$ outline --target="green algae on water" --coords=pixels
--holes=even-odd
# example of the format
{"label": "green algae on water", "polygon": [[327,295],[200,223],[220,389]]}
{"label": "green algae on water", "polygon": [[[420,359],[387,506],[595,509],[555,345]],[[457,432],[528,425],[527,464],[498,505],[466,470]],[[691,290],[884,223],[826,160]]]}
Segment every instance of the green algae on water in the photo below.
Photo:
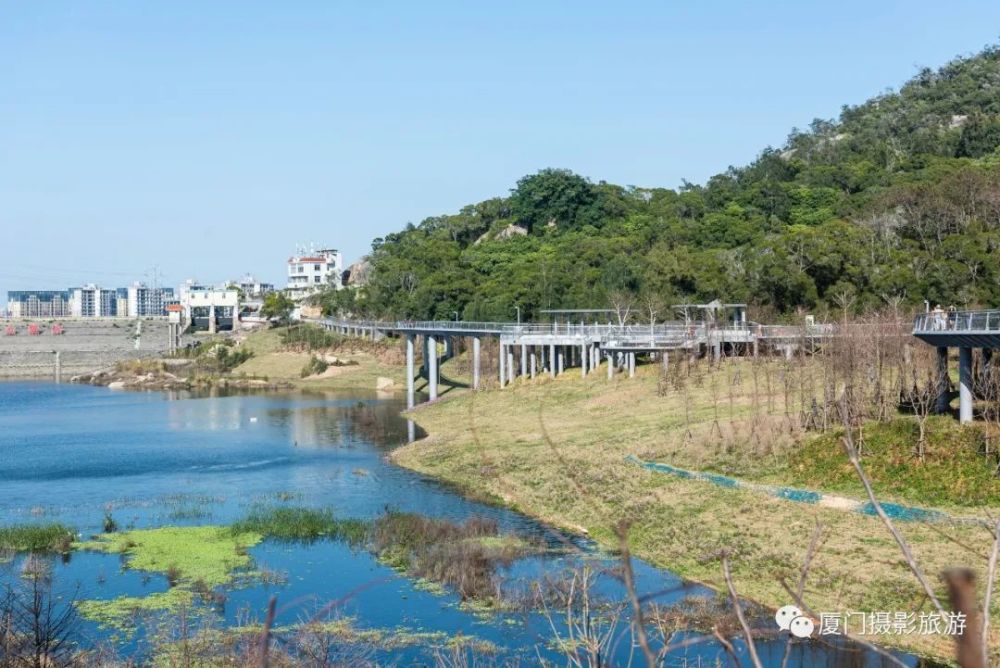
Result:
{"label": "green algae on water", "polygon": [[236,571],[247,568],[251,561],[247,550],[260,542],[263,536],[255,532],[236,532],[227,527],[208,526],[175,527],[170,526],[152,529],[133,530],[114,534],[103,534],[90,541],[74,544],[77,549],[128,555],[128,565],[130,569],[168,574],[179,583],[207,588],[229,584],[233,581]]}
{"label": "green algae on water", "polygon": [[129,634],[135,629],[134,618],[140,614],[161,612],[168,613],[175,613],[190,606],[193,601],[192,591],[180,588],[174,588],[164,592],[159,592],[140,597],[123,596],[108,600],[83,600],[76,603],[77,609],[83,618],[96,622],[103,628],[111,628]]}

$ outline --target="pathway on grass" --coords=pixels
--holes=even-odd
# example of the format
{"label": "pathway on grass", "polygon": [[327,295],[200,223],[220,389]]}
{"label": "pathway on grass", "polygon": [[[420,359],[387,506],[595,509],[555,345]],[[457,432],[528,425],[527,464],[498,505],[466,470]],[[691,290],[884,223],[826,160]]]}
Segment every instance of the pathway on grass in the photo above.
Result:
{"label": "pathway on grass", "polygon": [[[687,470],[664,463],[645,461],[633,455],[627,455],[625,460],[654,472],[665,473],[682,478],[703,481],[723,487],[749,490],[796,502],[811,504],[873,516],[877,515],[874,504],[846,497],[815,491],[750,482],[715,473]],[[952,515],[939,510],[909,506],[883,501],[879,502],[886,515],[895,520],[923,522],[942,522],[960,524],[985,524],[986,519],[978,517]]]}

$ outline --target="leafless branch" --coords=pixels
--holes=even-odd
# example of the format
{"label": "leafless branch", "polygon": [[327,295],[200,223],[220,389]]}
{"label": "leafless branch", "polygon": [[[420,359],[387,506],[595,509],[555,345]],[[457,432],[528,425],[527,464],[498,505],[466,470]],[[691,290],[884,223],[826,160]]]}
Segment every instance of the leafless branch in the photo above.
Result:
{"label": "leafless branch", "polygon": [[628,543],[628,525],[624,521],[616,527],[620,548],[626,589],[633,608],[633,623],[637,641],[646,660],[648,668],[655,668],[657,664],[656,653],[651,649],[646,631],[644,613],[636,589],[630,551]]}
{"label": "leafless branch", "polygon": [[[900,660],[890,652],[857,636],[846,633],[842,635],[857,644],[881,656],[890,663],[901,668],[907,668],[907,665]],[[805,603],[802,597],[785,582],[782,579],[781,583],[783,587],[792,597],[796,605],[803,611],[812,617],[818,619],[819,615]]]}
{"label": "leafless branch", "polygon": [[988,664],[989,658],[989,640],[990,610],[995,580],[995,576],[998,558],[1000,555],[1000,520],[995,524],[994,533],[994,540],[988,564],[987,580],[982,609],[983,618],[981,636],[982,634],[982,650],[984,665]]}
{"label": "leafless branch", "polygon": [[725,579],[732,601],[736,615],[742,629],[747,646],[751,661],[756,668],[762,668],[761,662],[756,650],[752,632],[743,613],[741,604],[734,585],[729,564],[728,555],[722,555],[722,566]]}
{"label": "leafless branch", "polygon": [[[874,492],[870,481],[862,466],[856,449],[855,449],[850,427],[846,426],[843,441],[848,457],[857,474],[876,513],[885,525],[896,541],[910,569],[937,610],[942,616],[946,615],[945,610],[919,565],[916,561],[908,544],[905,539],[885,512]],[[850,423],[846,418],[846,408],[842,403],[841,408],[845,423]]]}

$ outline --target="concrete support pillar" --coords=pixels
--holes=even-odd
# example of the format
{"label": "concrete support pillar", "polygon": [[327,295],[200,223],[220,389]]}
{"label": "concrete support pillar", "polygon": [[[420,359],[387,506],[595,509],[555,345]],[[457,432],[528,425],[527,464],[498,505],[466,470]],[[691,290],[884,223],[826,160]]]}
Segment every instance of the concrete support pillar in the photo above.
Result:
{"label": "concrete support pillar", "polygon": [[529,370],[530,378],[534,380],[536,373],[536,354],[533,346],[529,356]]}
{"label": "concrete support pillar", "polygon": [[632,378],[635,376],[636,366],[636,353],[631,351],[628,355],[628,363],[629,377]]}
{"label": "concrete support pillar", "polygon": [[54,356],[54,379],[56,383],[61,383],[62,372],[61,355],[61,351],[55,351]]}
{"label": "concrete support pillar", "polygon": [[950,401],[949,390],[950,392],[950,382],[948,374],[948,347],[937,347],[937,370],[938,394],[935,411],[940,414],[948,412]]}
{"label": "concrete support pillar", "polygon": [[520,374],[522,377],[528,375],[527,362],[527,346],[522,343],[520,347]]}
{"label": "concrete support pillar", "polygon": [[450,336],[444,336],[444,359],[451,359],[454,355],[454,349],[453,338]]}
{"label": "concrete support pillar", "polygon": [[664,374],[669,371],[669,354],[667,350],[663,350],[661,354],[661,366]]}
{"label": "concrete support pillar", "polygon": [[506,374],[506,346],[501,342],[499,346],[499,383],[501,388],[504,387],[507,381]]}
{"label": "concrete support pillar", "polygon": [[512,381],[517,378],[517,371],[515,367],[515,363],[514,354],[512,350],[512,346],[507,346],[507,357],[508,379],[508,383]]}
{"label": "concrete support pillar", "polygon": [[971,423],[973,419],[973,396],[972,349],[967,347],[963,347],[959,349],[959,384],[960,403],[959,414],[961,423]]}
{"label": "concrete support pillar", "polygon": [[613,358],[613,354],[609,352],[606,354],[607,364],[607,375],[609,381],[613,378],[614,368]]}
{"label": "concrete support pillar", "polygon": [[480,371],[481,339],[478,337],[473,337],[473,389],[479,389],[480,381]]}
{"label": "concrete support pillar", "polygon": [[564,347],[559,345],[557,356],[557,373],[561,375],[564,369],[565,359]]}
{"label": "concrete support pillar", "polygon": [[437,399],[438,395],[438,367],[437,342],[434,336],[428,336],[429,368],[429,399],[432,401]]}
{"label": "concrete support pillar", "polygon": [[407,408],[412,409],[415,404],[415,399],[414,360],[415,354],[414,337],[411,333],[406,336],[406,354],[407,376]]}
{"label": "concrete support pillar", "polygon": [[588,366],[588,355],[587,344],[582,344],[580,348],[581,372],[581,377],[585,378],[587,376]]}
{"label": "concrete support pillar", "polygon": [[550,344],[549,351],[549,369],[551,377],[555,378],[557,373],[556,354],[556,348],[555,344]]}
{"label": "concrete support pillar", "polygon": [[216,322],[216,315],[215,306],[211,305],[209,308],[209,315],[208,332],[212,334],[216,333],[217,329]]}

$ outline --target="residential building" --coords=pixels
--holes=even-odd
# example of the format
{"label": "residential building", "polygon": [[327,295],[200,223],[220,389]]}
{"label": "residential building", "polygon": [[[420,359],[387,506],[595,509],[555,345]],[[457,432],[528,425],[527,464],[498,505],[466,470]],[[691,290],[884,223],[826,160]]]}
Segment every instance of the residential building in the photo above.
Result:
{"label": "residential building", "polygon": [[252,275],[247,274],[238,281],[233,281],[231,285],[235,285],[243,292],[243,299],[247,301],[261,301],[268,293],[276,291],[274,284],[259,282]]}
{"label": "residential building", "polygon": [[288,281],[285,292],[294,300],[299,301],[327,287],[338,289],[342,288],[342,253],[334,248],[302,252],[288,259],[287,266]]}
{"label": "residential building", "polygon": [[115,317],[117,313],[117,291],[113,289],[106,289],[92,284],[72,289],[72,307],[71,312],[74,317],[94,318],[107,317]]}
{"label": "residential building", "polygon": [[70,291],[34,290],[26,290],[22,291],[8,291],[7,313],[10,317],[21,318],[59,318],[70,317],[72,313]]}
{"label": "residential building", "polygon": [[129,317],[139,317],[162,316],[167,315],[166,308],[168,304],[176,302],[173,288],[165,287],[159,287],[151,288],[140,282],[136,282],[127,289],[127,312]]}
{"label": "residential building", "polygon": [[115,288],[115,304],[116,302],[115,313],[123,317],[128,313],[128,288]]}

